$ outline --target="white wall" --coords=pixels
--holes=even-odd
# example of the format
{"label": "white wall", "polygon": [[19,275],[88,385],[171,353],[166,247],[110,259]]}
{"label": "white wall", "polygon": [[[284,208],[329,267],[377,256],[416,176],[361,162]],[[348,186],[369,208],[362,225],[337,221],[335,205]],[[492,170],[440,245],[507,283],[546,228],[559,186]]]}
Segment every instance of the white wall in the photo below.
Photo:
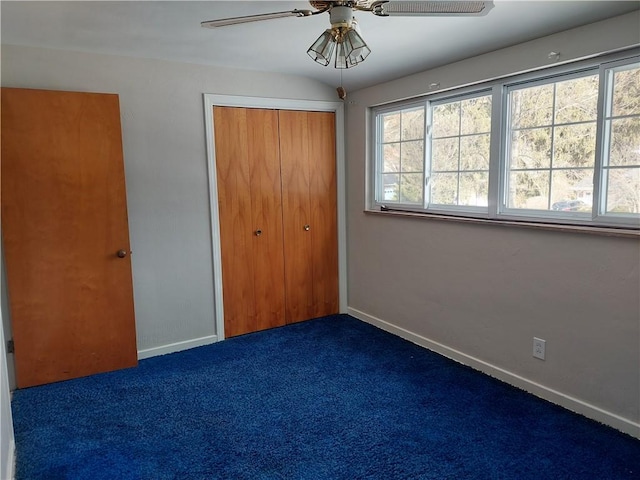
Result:
{"label": "white wall", "polygon": [[[5,338],[2,329],[0,329],[0,479],[5,480],[13,479],[15,443],[10,402],[10,395],[8,375],[5,348]],[[0,308],[0,320],[2,320],[3,312]]]}
{"label": "white wall", "polygon": [[145,356],[208,342],[215,333],[211,238],[203,100],[203,93],[330,101],[336,100],[333,88],[307,78],[218,68],[169,62],[26,47],[2,45],[2,86],[117,93],[120,97],[133,271],[138,350]]}
{"label": "white wall", "polygon": [[[4,254],[2,242],[0,240],[0,303],[3,321],[2,322],[2,329],[5,339],[12,339],[12,329],[10,320],[10,313],[8,296],[8,292],[6,286],[6,275],[4,259]],[[5,359],[6,357],[8,376],[8,382],[10,390],[14,390],[16,385],[15,376],[14,357],[14,353],[7,353]]]}
{"label": "white wall", "polygon": [[[365,210],[367,107],[425,93],[433,81],[445,88],[548,65],[548,52],[560,52],[562,61],[638,44],[640,19],[637,12],[618,17],[351,93],[347,116],[348,292],[351,313],[553,401],[640,437],[640,252],[638,240],[497,226],[468,224],[367,214]],[[532,342],[534,335],[547,340],[547,359],[542,361],[532,358]]]}

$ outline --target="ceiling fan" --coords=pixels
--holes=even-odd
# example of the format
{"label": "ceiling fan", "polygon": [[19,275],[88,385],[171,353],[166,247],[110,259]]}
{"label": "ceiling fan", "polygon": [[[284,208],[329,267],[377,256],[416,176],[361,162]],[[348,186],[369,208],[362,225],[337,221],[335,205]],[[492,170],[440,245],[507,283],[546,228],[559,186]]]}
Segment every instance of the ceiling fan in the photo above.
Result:
{"label": "ceiling fan", "polygon": [[287,17],[306,17],[329,12],[331,28],[327,29],[307,50],[307,54],[315,61],[324,66],[328,65],[335,49],[335,68],[341,69],[354,67],[363,61],[371,51],[360,35],[358,25],[354,15],[355,11],[369,12],[379,17],[400,16],[485,16],[493,6],[493,1],[439,0],[411,1],[389,0],[309,1],[313,10],[294,10],[218,19],[201,22],[201,27],[214,28]]}

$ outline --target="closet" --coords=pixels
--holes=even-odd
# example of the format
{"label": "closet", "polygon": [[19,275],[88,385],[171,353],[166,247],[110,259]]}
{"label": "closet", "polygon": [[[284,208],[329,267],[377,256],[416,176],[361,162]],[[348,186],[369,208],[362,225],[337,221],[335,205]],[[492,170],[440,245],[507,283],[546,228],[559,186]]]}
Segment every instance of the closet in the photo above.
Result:
{"label": "closet", "polygon": [[215,154],[220,225],[225,336],[229,337],[331,314],[338,313],[337,195],[336,186],[335,115],[330,112],[315,112],[225,107],[215,106],[214,110]]}

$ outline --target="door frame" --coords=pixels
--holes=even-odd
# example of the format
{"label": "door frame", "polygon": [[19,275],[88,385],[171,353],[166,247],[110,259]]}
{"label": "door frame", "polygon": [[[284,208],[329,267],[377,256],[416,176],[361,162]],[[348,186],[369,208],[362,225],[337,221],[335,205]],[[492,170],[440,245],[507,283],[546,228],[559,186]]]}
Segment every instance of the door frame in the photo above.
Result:
{"label": "door frame", "polygon": [[217,341],[224,340],[224,309],[222,289],[222,256],[220,240],[220,231],[216,165],[213,107],[216,106],[328,112],[333,112],[335,117],[337,210],[338,239],[339,312],[347,313],[346,210],[346,197],[344,104],[340,102],[286,99],[279,98],[223,95],[203,94],[204,106],[210,213],[214,295],[214,310]]}

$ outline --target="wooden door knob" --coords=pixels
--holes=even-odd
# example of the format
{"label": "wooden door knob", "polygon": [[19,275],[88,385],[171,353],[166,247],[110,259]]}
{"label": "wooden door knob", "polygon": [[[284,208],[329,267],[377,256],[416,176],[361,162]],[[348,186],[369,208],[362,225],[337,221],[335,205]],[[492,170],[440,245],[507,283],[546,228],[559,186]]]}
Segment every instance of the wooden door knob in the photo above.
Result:
{"label": "wooden door knob", "polygon": [[116,252],[117,257],[121,258],[125,258],[127,254],[126,250],[121,249]]}
{"label": "wooden door knob", "polygon": [[309,231],[310,229],[310,225],[306,224],[308,225],[304,225],[304,227],[303,227],[305,231]]}
{"label": "wooden door knob", "polygon": [[257,236],[260,236],[262,234],[262,230],[261,229],[257,229],[255,232],[256,237]]}

